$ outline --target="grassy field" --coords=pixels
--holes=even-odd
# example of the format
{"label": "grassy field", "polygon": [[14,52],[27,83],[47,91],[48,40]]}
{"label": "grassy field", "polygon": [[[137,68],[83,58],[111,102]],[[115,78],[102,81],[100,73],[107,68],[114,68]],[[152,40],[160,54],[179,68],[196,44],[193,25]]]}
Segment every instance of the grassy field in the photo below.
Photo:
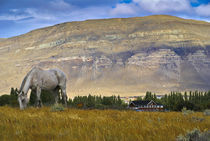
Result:
{"label": "grassy field", "polygon": [[35,140],[39,141],[44,140],[61,140],[84,141],[154,141],[173,141],[178,135],[183,134],[195,128],[197,128],[203,131],[210,130],[210,116],[204,116],[203,113],[195,113],[187,115],[184,115],[180,112],[141,112],[129,111],[107,110],[87,110],[69,109],[65,109],[65,111],[57,112],[51,112],[50,108],[45,107],[40,109],[33,108],[29,108],[25,110],[21,111],[17,108],[4,107],[0,107],[0,140],[12,141],[21,140],[21,141],[26,140],[28,141]]}

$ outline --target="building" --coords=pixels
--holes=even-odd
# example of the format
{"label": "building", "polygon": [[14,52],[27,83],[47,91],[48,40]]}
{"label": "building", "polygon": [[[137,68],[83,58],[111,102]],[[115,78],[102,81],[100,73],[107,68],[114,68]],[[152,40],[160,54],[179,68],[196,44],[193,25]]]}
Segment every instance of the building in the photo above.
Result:
{"label": "building", "polygon": [[164,111],[164,106],[160,104],[155,102],[152,100],[140,100],[138,101],[134,101],[130,102],[129,107],[131,109],[139,111]]}

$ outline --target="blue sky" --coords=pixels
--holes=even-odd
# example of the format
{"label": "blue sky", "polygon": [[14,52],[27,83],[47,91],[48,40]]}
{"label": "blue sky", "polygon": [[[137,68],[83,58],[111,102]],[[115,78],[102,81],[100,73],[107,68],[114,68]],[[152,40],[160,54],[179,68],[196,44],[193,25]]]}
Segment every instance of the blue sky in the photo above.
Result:
{"label": "blue sky", "polygon": [[162,14],[177,16],[184,18],[191,19],[202,20],[210,22],[210,0],[0,0],[0,38],[6,38],[23,34],[35,29],[48,26],[54,25],[60,23],[72,21],[80,21],[90,19],[117,18],[122,17],[129,17],[144,16]]}

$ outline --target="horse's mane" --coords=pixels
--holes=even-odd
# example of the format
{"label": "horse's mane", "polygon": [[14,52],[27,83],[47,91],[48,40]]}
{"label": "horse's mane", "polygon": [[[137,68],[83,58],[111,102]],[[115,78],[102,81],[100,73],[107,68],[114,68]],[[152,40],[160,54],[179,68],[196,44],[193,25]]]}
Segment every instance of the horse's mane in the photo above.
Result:
{"label": "horse's mane", "polygon": [[23,80],[20,88],[20,91],[22,91],[23,87],[25,84],[26,80],[28,76],[29,75],[26,75]]}
{"label": "horse's mane", "polygon": [[21,92],[25,84],[28,77],[35,68],[35,67],[31,69],[31,72],[30,70],[24,78],[21,85],[20,90]]}

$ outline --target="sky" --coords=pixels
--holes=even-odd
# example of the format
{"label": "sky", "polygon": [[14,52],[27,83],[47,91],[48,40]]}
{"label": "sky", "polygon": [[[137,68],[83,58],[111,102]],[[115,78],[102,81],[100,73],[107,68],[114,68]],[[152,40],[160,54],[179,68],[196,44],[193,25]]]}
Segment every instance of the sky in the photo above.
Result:
{"label": "sky", "polygon": [[80,21],[91,19],[118,18],[139,17],[153,15],[158,15],[162,14],[167,15],[177,16],[182,18],[200,20],[210,22],[210,0],[0,0],[0,38],[7,38],[20,35],[28,32],[32,30],[65,22]]}

